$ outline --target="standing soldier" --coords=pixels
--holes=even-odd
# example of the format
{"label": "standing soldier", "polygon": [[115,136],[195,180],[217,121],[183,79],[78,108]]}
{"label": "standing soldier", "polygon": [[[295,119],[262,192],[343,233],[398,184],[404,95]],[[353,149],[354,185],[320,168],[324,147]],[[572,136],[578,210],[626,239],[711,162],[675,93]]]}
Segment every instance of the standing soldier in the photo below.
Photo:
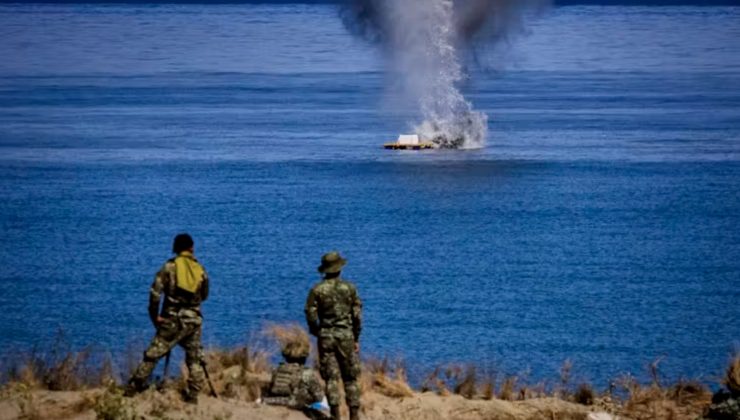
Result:
{"label": "standing soldier", "polygon": [[[202,354],[201,339],[202,319],[200,304],[208,298],[209,281],[205,270],[193,255],[194,244],[190,235],[184,233],[176,236],[173,243],[173,252],[177,255],[166,262],[157,274],[151,287],[148,312],[151,320],[158,331],[144,354],[143,360],[128,383],[126,395],[131,396],[144,390],[147,382],[159,359],[167,354],[178,344],[184,348],[186,355],[186,364],[189,370],[188,389],[182,394],[185,401],[196,404],[198,394],[203,385],[205,374],[202,364]],[[160,299],[164,291],[164,302],[160,311]]]}
{"label": "standing soldier", "polygon": [[331,410],[332,419],[340,420],[339,407],[340,402],[339,383],[340,376],[343,381],[347,405],[349,406],[351,420],[358,420],[360,401],[360,391],[358,381],[361,371],[359,356],[359,338],[361,330],[361,302],[356,287],[351,283],[340,278],[341,269],[347,263],[338,252],[329,252],[323,256],[318,271],[324,275],[323,280],[312,288],[306,301],[305,312],[309,330],[318,340],[320,373],[326,383],[328,400]]}

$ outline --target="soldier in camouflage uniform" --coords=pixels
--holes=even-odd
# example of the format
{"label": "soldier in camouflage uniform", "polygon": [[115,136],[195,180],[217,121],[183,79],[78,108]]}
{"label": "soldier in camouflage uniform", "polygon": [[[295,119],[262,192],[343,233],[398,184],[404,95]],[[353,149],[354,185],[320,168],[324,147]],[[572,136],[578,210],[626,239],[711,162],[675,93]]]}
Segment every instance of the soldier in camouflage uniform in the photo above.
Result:
{"label": "soldier in camouflage uniform", "polygon": [[320,373],[326,383],[328,400],[333,418],[340,419],[339,410],[340,399],[339,380],[343,381],[347,405],[349,406],[351,420],[358,420],[360,404],[360,390],[358,382],[361,371],[359,356],[359,338],[361,330],[361,302],[356,287],[340,277],[342,267],[346,264],[346,260],[342,258],[338,252],[329,252],[323,256],[318,271],[324,275],[323,280],[312,288],[308,296],[305,307],[305,314],[309,330],[318,340]]}
{"label": "soldier in camouflage uniform", "polygon": [[712,404],[707,409],[704,418],[714,420],[740,420],[740,356],[737,356],[730,365],[727,370],[724,382],[726,389],[720,390],[712,396]]}
{"label": "soldier in camouflage uniform", "polygon": [[[178,343],[185,350],[186,356],[185,360],[189,371],[187,391],[182,395],[187,402],[197,403],[197,396],[203,385],[205,378],[202,362],[201,332],[202,326],[201,303],[207,299],[209,291],[209,281],[206,271],[193,255],[194,240],[187,234],[179,234],[174,238],[173,251],[177,256],[167,261],[157,274],[151,287],[148,312],[151,320],[157,330],[156,334],[144,354],[143,360],[128,383],[126,394],[131,396],[144,390],[147,382],[158,361],[172,350]],[[160,311],[160,300],[164,292],[164,302]]]}
{"label": "soldier in camouflage uniform", "polygon": [[324,394],[323,387],[314,369],[306,367],[305,363],[309,353],[309,348],[298,343],[290,342],[282,350],[282,354],[285,359],[273,373],[268,394],[263,401],[268,404],[284,406],[303,411],[310,419],[321,420],[327,419],[324,413],[314,407],[315,404],[320,403],[324,400]]}

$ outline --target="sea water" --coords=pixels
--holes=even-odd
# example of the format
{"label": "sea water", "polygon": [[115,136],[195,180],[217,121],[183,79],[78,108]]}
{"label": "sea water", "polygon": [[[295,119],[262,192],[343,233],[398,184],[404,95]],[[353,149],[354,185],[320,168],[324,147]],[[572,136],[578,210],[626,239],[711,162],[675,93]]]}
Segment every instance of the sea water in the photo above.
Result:
{"label": "sea water", "polygon": [[195,236],[196,252],[212,277],[211,298],[203,305],[206,346],[235,346],[255,337],[266,322],[303,322],[303,305],[323,253],[337,248],[349,261],[344,274],[358,285],[364,304],[363,355],[403,357],[417,378],[439,364],[458,362],[538,378],[554,377],[564,360],[571,359],[576,374],[601,384],[624,371],[640,374],[655,357],[666,356],[660,367],[670,378],[718,375],[740,338],[740,20],[740,8],[568,7],[551,9],[506,44],[467,53],[465,97],[489,117],[486,148],[470,151],[391,152],[380,147],[419,122],[412,100],[399,98],[379,50],[347,34],[332,5],[1,5],[0,14],[0,350],[48,346],[59,328],[76,347],[95,344],[119,353],[131,342],[145,343],[152,333],[146,312],[149,282],[169,254],[172,237],[183,230]]}

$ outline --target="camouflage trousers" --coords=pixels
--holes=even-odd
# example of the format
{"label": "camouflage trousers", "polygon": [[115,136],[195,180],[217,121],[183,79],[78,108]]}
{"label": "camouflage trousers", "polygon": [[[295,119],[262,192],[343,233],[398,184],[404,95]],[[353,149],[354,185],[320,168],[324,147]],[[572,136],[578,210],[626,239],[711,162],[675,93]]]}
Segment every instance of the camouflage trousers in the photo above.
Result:
{"label": "camouflage trousers", "polygon": [[188,390],[191,395],[197,395],[202,388],[205,381],[205,374],[201,362],[202,357],[201,334],[202,319],[200,316],[190,317],[174,316],[160,324],[155,336],[144,353],[143,361],[138,366],[130,381],[142,384],[148,380],[158,361],[169,352],[178,344],[185,350],[185,361],[189,372],[188,379]]}
{"label": "camouflage trousers", "polygon": [[348,407],[360,408],[360,390],[358,380],[361,373],[361,366],[358,353],[355,352],[355,344],[354,337],[351,331],[329,332],[322,331],[319,335],[318,342],[319,364],[321,377],[326,383],[326,392],[329,405],[338,406],[340,402],[340,387],[339,383],[340,377],[344,384],[345,398]]}

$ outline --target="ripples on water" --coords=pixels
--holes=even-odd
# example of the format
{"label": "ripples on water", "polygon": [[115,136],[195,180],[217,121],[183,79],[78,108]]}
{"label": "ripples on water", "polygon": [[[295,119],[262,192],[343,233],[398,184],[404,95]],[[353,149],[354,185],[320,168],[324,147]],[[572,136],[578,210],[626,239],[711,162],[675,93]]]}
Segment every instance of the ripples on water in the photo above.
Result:
{"label": "ripples on water", "polygon": [[471,361],[513,372],[530,368],[534,377],[554,376],[561,361],[570,357],[583,375],[601,382],[623,370],[640,371],[655,355],[668,354],[665,368],[671,376],[717,373],[740,335],[738,215],[740,211],[740,43],[739,8],[662,8],[580,7],[556,9],[532,25],[531,34],[498,51],[479,51],[479,60],[489,71],[477,71],[466,88],[472,101],[490,116],[488,148],[458,153],[388,153],[378,146],[412,124],[416,116],[387,89],[379,53],[346,35],[331,6],[0,6],[0,11],[0,135],[0,259],[5,267],[0,275],[0,347],[48,343],[56,327],[63,326],[78,344],[97,342],[119,348],[134,337],[150,335],[145,308],[149,279],[167,255],[172,234],[185,229],[195,234],[199,254],[214,278],[213,298],[205,305],[207,344],[235,344],[266,321],[302,320],[302,303],[322,251],[339,247],[350,259],[346,274],[357,281],[366,303],[365,351],[374,354],[403,354],[415,370],[450,361]]}

